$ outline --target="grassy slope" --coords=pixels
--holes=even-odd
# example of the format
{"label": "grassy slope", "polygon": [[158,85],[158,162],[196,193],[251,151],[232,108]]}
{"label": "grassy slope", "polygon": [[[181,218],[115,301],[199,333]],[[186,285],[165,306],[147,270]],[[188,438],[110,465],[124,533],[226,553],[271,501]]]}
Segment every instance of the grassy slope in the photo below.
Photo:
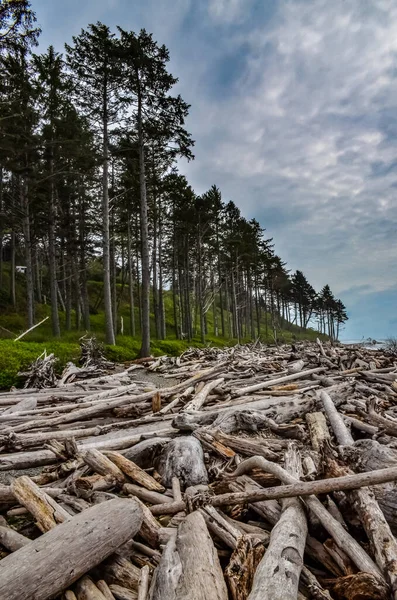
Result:
{"label": "grassy slope", "polygon": [[[0,389],[6,389],[18,383],[17,372],[26,368],[42,351],[53,352],[58,358],[58,367],[60,371],[69,360],[75,361],[79,355],[79,338],[86,332],[82,331],[63,331],[61,341],[52,337],[50,320],[25,336],[22,341],[14,342],[11,335],[0,329]],[[177,356],[190,345],[200,346],[200,341],[198,337],[191,342],[175,339],[173,324],[172,300],[170,294],[165,294],[165,307],[167,331],[167,340],[158,340],[154,338],[154,321],[152,317],[152,355],[168,354]],[[123,317],[125,336],[117,335],[116,346],[105,346],[107,356],[113,360],[122,362],[136,358],[140,348],[140,337],[132,338],[129,334],[129,308],[127,302],[122,302],[118,315]],[[15,336],[27,329],[26,320],[22,305],[20,313],[12,313],[4,307],[0,310],[0,328],[7,328]],[[300,339],[315,339],[319,334],[312,329],[302,330],[293,324],[286,324],[286,329],[279,331],[279,341],[288,343]],[[234,344],[237,340],[214,336],[213,313],[211,309],[207,315],[208,334],[205,341],[212,345],[221,346]],[[91,316],[91,331],[100,341],[104,341],[104,316],[99,303],[99,312]],[[94,307],[101,294],[102,282],[90,281],[89,286],[90,301]],[[39,305],[36,312],[36,322],[50,314],[50,307],[46,305]],[[273,338],[265,339],[265,316],[264,314],[262,341],[274,343]],[[61,312],[61,330],[64,324],[64,316]],[[138,324],[138,314],[136,310],[136,321]],[[220,325],[220,317],[218,313],[218,322]],[[125,298],[128,291],[125,287]],[[270,330],[270,318],[268,317]]]}

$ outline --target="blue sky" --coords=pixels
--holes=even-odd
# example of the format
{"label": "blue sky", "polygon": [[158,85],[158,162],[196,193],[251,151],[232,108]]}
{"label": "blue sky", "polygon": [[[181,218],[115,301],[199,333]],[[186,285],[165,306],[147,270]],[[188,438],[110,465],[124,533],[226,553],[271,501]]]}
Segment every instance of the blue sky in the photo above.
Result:
{"label": "blue sky", "polygon": [[179,78],[178,91],[192,105],[187,125],[196,141],[194,162],[180,166],[197,193],[202,193],[214,183],[219,186],[225,200],[233,200],[248,218],[256,217],[275,241],[276,249],[292,270],[302,269],[317,290],[327,282],[347,306],[350,319],[342,335],[346,338],[397,336],[397,3],[386,0],[142,0],[31,0],[43,30],[41,48],[53,43],[59,49],[90,22],[101,21],[113,27],[119,24],[126,29],[146,28],[171,50],[171,72]]}

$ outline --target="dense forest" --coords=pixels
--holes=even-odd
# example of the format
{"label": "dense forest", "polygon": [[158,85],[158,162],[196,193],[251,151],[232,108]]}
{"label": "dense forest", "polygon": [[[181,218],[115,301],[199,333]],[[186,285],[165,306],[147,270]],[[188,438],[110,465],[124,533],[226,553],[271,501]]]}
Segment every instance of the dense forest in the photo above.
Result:
{"label": "dense forest", "polygon": [[[159,339],[166,339],[165,297],[172,306],[172,334],[178,339],[206,338],[211,325],[211,335],[238,340],[274,336],[286,323],[315,328],[336,339],[347,316],[343,303],[335,297],[327,284],[317,293],[301,271],[290,272],[256,219],[247,220],[233,201],[224,200],[217,186],[198,196],[177,168],[184,160],[192,160],[194,143],[187,128],[189,105],[173,91],[177,80],[168,70],[169,51],[144,30],[137,33],[119,28],[113,32],[103,23],[90,24],[59,53],[51,46],[42,54],[35,53],[40,33],[33,10],[27,0],[0,1],[0,305],[2,311],[25,311],[29,328],[36,322],[36,308],[44,302],[50,306],[53,337],[73,328],[89,331],[93,308],[87,285],[94,272],[100,283],[107,344],[115,344],[115,335],[123,328],[125,334],[142,337],[141,355],[150,355],[151,315],[154,320],[154,335]],[[129,304],[129,318],[119,319],[121,299]],[[22,272],[23,286],[15,284]]]}

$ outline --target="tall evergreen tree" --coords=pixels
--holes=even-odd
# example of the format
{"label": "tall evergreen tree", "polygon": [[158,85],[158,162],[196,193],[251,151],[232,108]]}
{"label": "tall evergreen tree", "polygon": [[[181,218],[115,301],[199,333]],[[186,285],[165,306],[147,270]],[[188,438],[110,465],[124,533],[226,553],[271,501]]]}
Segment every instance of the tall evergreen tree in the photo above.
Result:
{"label": "tall evergreen tree", "polygon": [[143,30],[138,34],[120,29],[121,37],[121,55],[124,67],[124,85],[126,93],[126,101],[130,108],[134,106],[133,123],[137,132],[139,159],[140,197],[140,218],[142,265],[142,337],[141,356],[150,355],[150,271],[148,210],[145,149],[150,134],[162,139],[174,156],[181,154],[191,157],[190,148],[192,144],[190,136],[184,128],[184,120],[187,115],[189,107],[180,96],[174,97],[169,95],[170,89],[179,81],[166,70],[169,59],[169,53],[165,46],[159,46],[153,39],[152,35]]}
{"label": "tall evergreen tree", "polygon": [[97,123],[100,122],[98,134],[100,139],[102,159],[102,203],[103,239],[104,295],[106,338],[106,343],[115,344],[115,337],[113,321],[110,273],[110,239],[109,216],[109,128],[119,123],[121,107],[120,98],[121,72],[115,36],[106,25],[99,23],[88,26],[87,30],[82,30],[79,36],[73,38],[74,46],[66,45],[68,66],[76,78],[75,97],[81,109],[90,121],[93,128],[97,130]]}

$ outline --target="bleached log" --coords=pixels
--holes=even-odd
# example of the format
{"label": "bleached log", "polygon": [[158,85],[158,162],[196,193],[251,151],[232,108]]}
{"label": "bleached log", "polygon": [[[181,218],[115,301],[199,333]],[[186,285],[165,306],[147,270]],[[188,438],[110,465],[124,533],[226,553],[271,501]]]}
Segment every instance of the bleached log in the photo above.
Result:
{"label": "bleached log", "polygon": [[18,499],[19,503],[27,509],[36,519],[37,525],[42,532],[47,532],[58,524],[70,519],[70,514],[63,508],[52,498],[38,487],[28,476],[23,476],[14,480],[10,487],[14,496]]}
{"label": "bleached log", "polygon": [[[381,572],[377,566],[357,542],[343,527],[338,521],[334,519],[318,499],[314,496],[310,495],[305,498],[305,502],[308,507],[316,516],[320,521],[323,526],[361,571],[372,573],[375,577],[382,578]],[[291,484],[297,480],[281,467],[261,457],[253,457],[242,462],[237,468],[233,475],[240,475],[250,470],[254,467],[258,467],[277,476],[284,483]],[[311,485],[320,482],[310,482]]]}
{"label": "bleached log", "polygon": [[106,599],[107,600],[115,600],[115,598],[108,585],[104,580],[99,580],[96,584],[98,588],[102,593]]}
{"label": "bleached log", "polygon": [[300,359],[289,364],[288,367],[288,373],[291,374],[297,373],[301,371],[302,371],[303,368],[305,364],[304,360]]}
{"label": "bleached log", "polygon": [[121,471],[131,479],[135,481],[147,489],[160,492],[164,491],[164,487],[155,480],[152,476],[147,473],[132,461],[128,459],[119,453],[114,451],[106,451],[105,454]]}
{"label": "bleached log", "polygon": [[[303,507],[297,498],[282,501],[282,513],[279,521],[272,530],[268,548],[255,573],[252,590],[247,600],[296,600],[298,592],[299,579],[303,563],[303,556],[306,542],[307,530],[306,516]],[[300,456],[292,446],[286,453],[285,462],[285,470],[298,479],[301,472]]]}
{"label": "bleached log", "polygon": [[16,342],[18,341],[28,333],[40,326],[43,323],[49,319],[49,317],[47,316],[38,323],[34,325],[25,331],[16,338],[15,337],[14,342]]}
{"label": "bleached log", "polygon": [[135,496],[144,502],[148,502],[152,504],[173,503],[173,499],[170,497],[159,493],[154,491],[150,491],[130,483],[126,483],[123,487],[124,493]]}
{"label": "bleached log", "polygon": [[106,598],[91,578],[85,575],[76,583],[75,588],[75,593],[77,600],[106,600]]}
{"label": "bleached log", "polygon": [[149,577],[150,575],[149,566],[145,565],[141,570],[139,579],[138,596],[138,600],[147,600],[149,587]]}
{"label": "bleached log", "polygon": [[323,412],[315,412],[306,414],[306,421],[308,425],[310,438],[313,448],[317,453],[322,453],[325,445],[329,443],[331,439],[325,418]]}
{"label": "bleached log", "polygon": [[206,506],[199,510],[205,521],[210,532],[215,535],[220,539],[228,546],[234,550],[236,549],[238,542],[242,535],[240,531],[236,527],[226,520],[222,514],[218,510],[211,506]]}
{"label": "bleached log", "polygon": [[4,547],[11,552],[15,552],[24,546],[30,543],[30,539],[22,535],[13,529],[9,527],[4,526],[0,526],[0,544]]}
{"label": "bleached log", "polygon": [[114,584],[109,585],[111,591],[116,599],[117,600],[137,600],[138,598],[137,592],[128,589],[122,586]]}
{"label": "bleached log", "polygon": [[35,409],[37,405],[37,399],[28,397],[21,400],[21,401],[5,410],[1,414],[1,418],[7,415],[13,415],[14,413],[18,413],[22,411],[31,411]]}
{"label": "bleached log", "polygon": [[[308,482],[296,482],[276,487],[249,492],[222,494],[213,497],[207,502],[215,506],[220,506],[258,502],[264,500],[279,499],[300,496],[307,496],[315,494],[326,494],[331,492],[351,490],[397,480],[397,467],[368,472]],[[174,514],[186,509],[185,502],[174,502],[169,502],[151,507],[152,514]],[[267,462],[266,472],[272,473],[277,477],[276,472],[271,465],[280,470],[279,475],[286,472],[276,464]],[[265,461],[262,457],[253,457],[253,459],[246,459],[242,464],[253,465],[249,468],[259,467],[259,463],[249,462],[255,459]],[[231,476],[239,476],[244,472],[237,470]]]}
{"label": "bleached log", "polygon": [[167,544],[159,564],[154,573],[149,593],[150,600],[210,600],[227,600],[228,595],[217,553],[210,537],[204,520],[201,514],[196,511],[187,516],[185,520],[180,524],[177,531]]}
{"label": "bleached log", "polygon": [[201,444],[196,438],[190,437],[180,437],[173,440],[168,444],[161,457],[158,466],[158,470],[162,478],[162,482],[165,487],[171,487],[173,477],[178,477],[182,486],[187,487],[201,484],[208,483],[208,476],[206,468],[204,464],[204,456]]}
{"label": "bleached log", "polygon": [[121,486],[127,481],[123,473],[110,459],[97,449],[90,449],[85,452],[81,453],[81,455],[85,463],[89,466],[97,473],[103,476],[110,476]]}
{"label": "bleached log", "polygon": [[136,502],[126,499],[115,499],[100,505],[97,505],[61,524],[17,551],[0,561],[0,597],[9,600],[46,600],[59,594],[111,554],[126,541],[134,536],[141,526],[142,514]]}
{"label": "bleached log", "polygon": [[159,534],[161,527],[159,523],[152,514],[149,508],[139,499],[135,497],[135,500],[141,508],[143,518],[141,527],[139,531],[141,538],[151,546],[155,548],[158,547],[159,541]]}
{"label": "bleached log", "polygon": [[189,403],[184,406],[184,412],[197,411],[201,409],[211,391],[220,385],[224,382],[224,378],[220,378],[208,382],[194,397]]}
{"label": "bleached log", "polygon": [[[397,600],[397,542],[392,533],[389,525],[374,495],[373,491],[367,488],[363,488],[350,493],[352,497],[360,519],[363,525],[371,544],[377,564],[391,586],[393,598]],[[354,441],[342,418],[328,394],[323,391],[320,395],[324,408],[338,442],[341,446],[352,446]],[[342,472],[346,472],[345,468]]]}
{"label": "bleached log", "polygon": [[321,372],[326,369],[323,367],[317,367],[315,368],[288,375],[278,378],[269,380],[250,386],[240,389],[234,390],[233,395],[236,396],[242,396],[260,390],[278,385],[286,382],[291,381],[298,379],[302,379],[306,377],[310,378],[312,374]]}

